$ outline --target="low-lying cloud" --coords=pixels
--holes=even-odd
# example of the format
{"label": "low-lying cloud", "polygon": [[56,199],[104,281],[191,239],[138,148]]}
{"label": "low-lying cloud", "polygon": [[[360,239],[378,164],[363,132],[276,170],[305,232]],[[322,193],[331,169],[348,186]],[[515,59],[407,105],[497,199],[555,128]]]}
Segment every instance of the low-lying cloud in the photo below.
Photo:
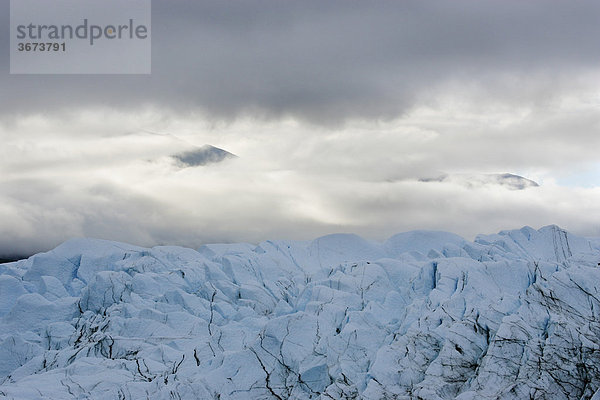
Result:
{"label": "low-lying cloud", "polygon": [[[539,150],[539,142],[525,134],[532,128],[527,117],[509,125],[525,135],[521,141],[501,140],[502,132],[490,129],[491,145],[485,146],[478,136],[463,132],[451,109],[437,109],[440,120],[432,124],[428,109],[386,123],[361,122],[345,129],[318,127],[291,120],[272,122],[250,119],[217,126],[200,118],[183,119],[154,112],[132,116],[107,110],[82,116],[63,118],[30,117],[0,131],[4,145],[0,152],[0,235],[2,239],[0,254],[24,254],[47,249],[71,237],[88,236],[136,243],[141,245],[178,244],[195,247],[203,243],[219,241],[259,241],[271,238],[307,239],[333,232],[354,232],[377,240],[409,229],[438,229],[456,232],[466,237],[524,225],[539,226],[556,223],[579,234],[598,235],[600,216],[596,208],[600,197],[600,187],[583,188],[558,186],[553,178],[564,168],[556,159],[577,168],[576,157],[582,162],[595,160],[594,151],[583,142],[576,149],[566,136],[556,135],[553,151]],[[171,156],[193,151],[209,141],[240,156],[212,164],[182,167]],[[517,172],[542,184],[517,190],[487,178],[485,174]],[[424,183],[418,179],[443,172],[452,178]],[[470,119],[464,122],[464,129],[484,124]],[[547,119],[549,136],[558,115]],[[541,130],[545,120],[536,118],[532,123]],[[496,159],[495,153],[506,154]],[[568,117],[570,107],[563,110]]]}

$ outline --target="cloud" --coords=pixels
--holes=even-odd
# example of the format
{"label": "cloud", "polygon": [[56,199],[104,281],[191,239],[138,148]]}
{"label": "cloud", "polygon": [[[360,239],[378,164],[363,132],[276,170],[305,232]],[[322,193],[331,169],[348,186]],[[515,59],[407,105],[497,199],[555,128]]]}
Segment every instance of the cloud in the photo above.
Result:
{"label": "cloud", "polygon": [[[395,233],[412,229],[437,229],[453,231],[468,237],[481,232],[489,233],[509,227],[538,226],[556,223],[579,234],[599,235],[597,204],[600,199],[600,188],[560,187],[548,179],[564,166],[557,165],[553,158],[566,159],[573,150],[559,144],[553,153],[539,153],[526,164],[518,152],[501,162],[482,163],[486,155],[475,155],[481,145],[455,126],[457,122],[446,116],[431,127],[427,109],[375,126],[367,122],[347,129],[319,127],[292,120],[273,122],[251,119],[217,126],[200,118],[159,118],[152,112],[138,116],[106,111],[67,120],[57,117],[31,117],[10,128],[0,129],[0,136],[5,144],[0,151],[0,237],[0,254],[24,254],[47,249],[71,237],[90,236],[135,243],[140,245],[175,244],[196,247],[205,242],[234,241],[257,242],[272,238],[307,239],[333,232],[353,232],[375,239],[383,239]],[[221,163],[182,169],[174,163],[171,156],[196,148],[209,141],[240,156]],[[519,167],[538,171],[545,184],[516,191],[481,177],[481,173],[512,171]],[[439,182],[421,182],[417,179],[438,170],[456,177]],[[133,131],[136,124],[161,126],[177,135]],[[515,144],[509,140],[493,142],[494,151],[509,155]],[[522,140],[523,152],[535,150],[536,140]],[[465,184],[464,171],[471,171],[477,184]],[[583,143],[578,154],[587,154]],[[123,126],[121,136],[113,130]],[[478,125],[471,120],[464,127]],[[555,115],[546,121],[552,126]],[[530,129],[525,122],[521,129]]]}
{"label": "cloud", "polygon": [[[153,72],[151,76],[9,76],[8,35],[0,36],[0,238],[0,254],[20,254],[47,249],[72,236],[90,236],[149,245],[165,243],[195,246],[208,241],[256,241],[281,237],[305,239],[332,232],[354,232],[378,240],[402,230],[426,228],[448,230],[467,236],[525,225],[539,226],[556,223],[579,234],[600,235],[598,208],[600,175],[587,173],[585,188],[579,187],[581,171],[598,171],[600,84],[598,43],[600,3],[585,1],[407,1],[353,2],[344,0],[288,2],[283,1],[153,1]],[[435,176],[478,176],[502,173],[515,173],[542,184],[514,192],[496,184],[466,185],[461,178],[440,182],[419,182],[419,178]],[[171,158],[208,143],[240,156],[223,163],[181,169]],[[8,0],[0,0],[0,29],[8,29]]]}
{"label": "cloud", "polygon": [[[535,104],[589,87],[590,79],[597,81],[597,66],[600,60],[597,44],[600,28],[595,17],[600,11],[600,3],[581,1],[466,1],[382,1],[375,4],[340,0],[289,2],[230,1],[153,1],[153,74],[149,76],[8,76],[7,34],[0,39],[2,63],[0,110],[9,115],[110,106],[131,111],[153,106],[181,113],[200,112],[211,118],[231,120],[248,114],[268,118],[290,117],[320,124],[338,124],[354,119],[395,118],[425,101],[434,102],[443,94],[481,96],[510,104]],[[0,21],[3,29],[8,29],[8,0],[3,0]]]}

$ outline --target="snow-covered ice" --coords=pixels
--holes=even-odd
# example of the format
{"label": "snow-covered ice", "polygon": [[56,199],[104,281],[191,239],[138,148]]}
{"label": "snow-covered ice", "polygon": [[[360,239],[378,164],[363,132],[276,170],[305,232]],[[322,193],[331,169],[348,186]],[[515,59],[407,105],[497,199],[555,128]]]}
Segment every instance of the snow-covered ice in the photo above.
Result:
{"label": "snow-covered ice", "polygon": [[88,239],[70,240],[53,250],[13,263],[0,265],[0,399],[508,399],[600,399],[600,241],[577,237],[553,225],[537,230],[528,227],[478,237],[472,242],[446,232],[416,231],[396,235],[381,244],[346,234],[329,235],[309,242],[269,241],[258,244],[216,244],[194,249],[164,246],[147,249],[121,243]]}

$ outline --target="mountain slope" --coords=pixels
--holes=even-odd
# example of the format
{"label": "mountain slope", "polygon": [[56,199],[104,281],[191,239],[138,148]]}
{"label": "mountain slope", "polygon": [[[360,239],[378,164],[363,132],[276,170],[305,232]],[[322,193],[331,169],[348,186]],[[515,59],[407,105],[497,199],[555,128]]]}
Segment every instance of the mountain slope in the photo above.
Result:
{"label": "mountain slope", "polygon": [[219,163],[227,159],[236,158],[237,156],[225,150],[209,145],[204,145],[204,146],[176,154],[170,156],[182,167],[192,167],[203,166],[211,164]]}
{"label": "mountain slope", "polygon": [[452,399],[591,398],[600,386],[600,267],[600,246],[551,226],[536,230],[529,228],[476,237],[474,243],[444,232],[417,231],[397,235],[383,243],[371,242],[354,235],[329,235],[310,242],[269,241],[258,244],[205,245],[198,251],[175,247],[144,248],[99,240],[71,240],[51,251],[14,263],[0,265],[0,398],[28,399],[32,398],[157,399],[289,399],[382,399],[389,398]]}
{"label": "mountain slope", "polygon": [[509,173],[504,173],[502,174],[442,174],[436,177],[422,178],[418,180],[421,182],[431,183],[440,182],[445,182],[456,183],[470,188],[477,187],[481,187],[489,185],[498,185],[510,190],[521,190],[540,186],[537,182],[521,176]]}

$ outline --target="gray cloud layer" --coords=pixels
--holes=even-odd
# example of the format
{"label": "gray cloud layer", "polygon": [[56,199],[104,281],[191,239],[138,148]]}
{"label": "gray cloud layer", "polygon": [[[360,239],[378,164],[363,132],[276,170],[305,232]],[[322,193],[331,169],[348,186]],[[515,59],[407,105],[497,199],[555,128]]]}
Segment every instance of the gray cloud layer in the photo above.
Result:
{"label": "gray cloud layer", "polygon": [[[512,102],[539,102],[582,84],[578,77],[596,70],[600,60],[598,49],[600,3],[589,1],[534,0],[530,1],[388,1],[366,2],[340,0],[266,1],[153,1],[153,76],[8,76],[8,35],[1,35],[2,73],[0,100],[3,112],[51,111],[64,107],[104,105],[131,108],[152,104],[182,112],[202,110],[212,116],[229,118],[248,113],[267,116],[291,115],[320,123],[338,122],[354,118],[387,118],[396,116],[420,101],[436,99],[440,90],[470,90]],[[3,0],[0,21],[4,31],[8,25],[8,0]]]}

